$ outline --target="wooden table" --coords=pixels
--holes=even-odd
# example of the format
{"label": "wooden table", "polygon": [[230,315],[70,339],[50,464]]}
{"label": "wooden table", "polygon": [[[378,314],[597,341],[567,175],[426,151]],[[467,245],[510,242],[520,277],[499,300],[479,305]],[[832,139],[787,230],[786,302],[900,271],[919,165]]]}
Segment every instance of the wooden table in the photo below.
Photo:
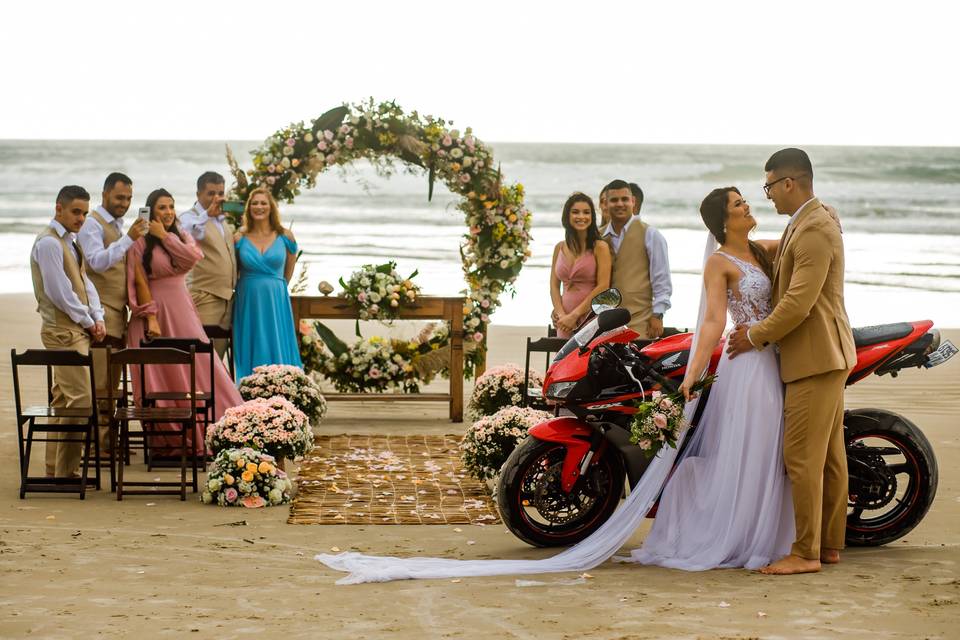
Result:
{"label": "wooden table", "polygon": [[[443,401],[449,403],[449,417],[452,422],[463,422],[463,315],[464,297],[444,297],[422,296],[417,298],[417,306],[400,309],[399,319],[440,319],[448,322],[450,327],[449,393],[335,393],[325,394],[326,400],[359,401]],[[299,327],[300,319],[357,319],[359,315],[356,306],[344,298],[332,296],[291,296],[295,327]]]}

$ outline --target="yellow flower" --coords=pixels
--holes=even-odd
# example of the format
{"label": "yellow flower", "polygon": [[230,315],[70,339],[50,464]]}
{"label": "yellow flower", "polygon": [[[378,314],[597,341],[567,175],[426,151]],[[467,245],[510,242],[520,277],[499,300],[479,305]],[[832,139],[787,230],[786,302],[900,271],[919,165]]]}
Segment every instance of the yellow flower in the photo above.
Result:
{"label": "yellow flower", "polygon": [[258,470],[262,474],[267,474],[273,471],[273,467],[268,461],[264,461],[259,464]]}
{"label": "yellow flower", "polygon": [[239,468],[244,468],[245,464],[245,460],[241,458],[236,461],[236,466]]}
{"label": "yellow flower", "polygon": [[256,472],[258,467],[256,463],[251,462],[251,463],[246,464],[246,470],[252,473]]}
{"label": "yellow flower", "polygon": [[242,473],[241,477],[243,481],[247,482],[251,482],[254,478],[254,474],[251,470],[247,470]]}
{"label": "yellow flower", "polygon": [[508,220],[512,223],[517,221],[517,217],[515,214],[511,213],[508,217]]}
{"label": "yellow flower", "polygon": [[224,478],[224,482],[228,485],[230,485],[234,484],[235,480],[235,478],[230,474],[225,474]]}

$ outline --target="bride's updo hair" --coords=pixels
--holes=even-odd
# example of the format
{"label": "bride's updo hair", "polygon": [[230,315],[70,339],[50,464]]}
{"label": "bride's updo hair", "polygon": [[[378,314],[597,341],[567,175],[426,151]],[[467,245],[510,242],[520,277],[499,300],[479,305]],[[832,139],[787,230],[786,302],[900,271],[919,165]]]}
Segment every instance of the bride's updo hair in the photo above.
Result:
{"label": "bride's updo hair", "polygon": [[[743,196],[737,187],[729,186],[712,190],[703,200],[700,207],[700,213],[704,224],[720,245],[726,244],[726,230],[727,208],[729,200],[729,193],[734,192],[739,196]],[[772,277],[772,264],[765,250],[758,244],[750,240],[749,245],[752,254],[768,277]]]}

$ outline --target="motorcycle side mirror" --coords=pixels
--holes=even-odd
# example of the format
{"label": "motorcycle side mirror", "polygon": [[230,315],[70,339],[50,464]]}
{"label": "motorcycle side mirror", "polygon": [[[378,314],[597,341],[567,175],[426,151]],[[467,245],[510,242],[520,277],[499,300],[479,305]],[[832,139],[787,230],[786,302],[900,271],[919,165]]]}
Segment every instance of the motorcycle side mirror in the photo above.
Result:
{"label": "motorcycle side mirror", "polygon": [[610,288],[601,292],[594,297],[591,302],[591,307],[594,314],[599,315],[604,311],[617,308],[620,304],[622,300],[622,296],[620,292],[617,288]]}
{"label": "motorcycle side mirror", "polygon": [[629,323],[631,315],[628,309],[621,308],[607,309],[598,315],[598,331],[601,333],[623,326]]}

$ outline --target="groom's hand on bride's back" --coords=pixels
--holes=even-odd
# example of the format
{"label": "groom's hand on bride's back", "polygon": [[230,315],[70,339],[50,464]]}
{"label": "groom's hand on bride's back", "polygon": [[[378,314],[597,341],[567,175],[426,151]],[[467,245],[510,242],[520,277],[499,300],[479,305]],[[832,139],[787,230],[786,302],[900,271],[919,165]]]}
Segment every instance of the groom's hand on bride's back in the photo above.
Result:
{"label": "groom's hand on bride's back", "polygon": [[731,360],[739,355],[755,349],[750,341],[747,332],[750,326],[743,324],[736,326],[734,330],[728,335],[726,349]]}

